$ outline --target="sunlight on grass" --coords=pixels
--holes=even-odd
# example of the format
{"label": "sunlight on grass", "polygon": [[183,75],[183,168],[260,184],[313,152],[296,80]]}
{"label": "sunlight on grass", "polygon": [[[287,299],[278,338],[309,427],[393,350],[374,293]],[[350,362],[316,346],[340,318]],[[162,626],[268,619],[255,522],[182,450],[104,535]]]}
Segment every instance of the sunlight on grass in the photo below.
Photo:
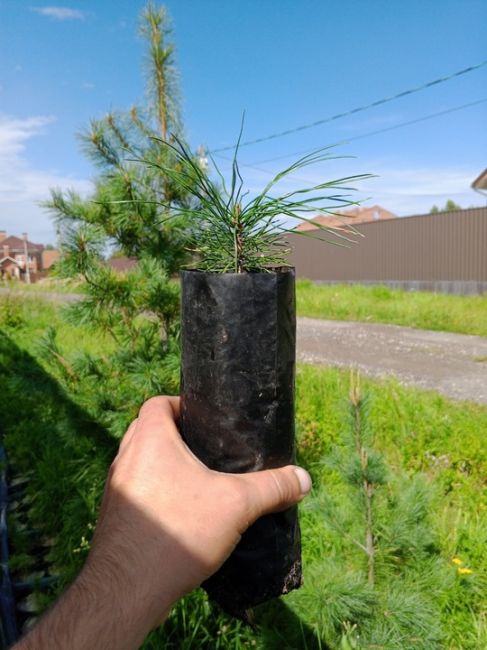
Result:
{"label": "sunlight on grass", "polygon": [[[417,579],[441,613],[438,620],[446,640],[428,647],[470,650],[487,647],[487,627],[483,611],[487,589],[487,502],[485,493],[487,410],[485,406],[450,401],[436,394],[404,387],[397,382],[362,379],[370,401],[368,420],[376,449],[384,456],[394,481],[411,482],[422,480],[431,491],[432,503],[429,513],[432,534],[431,559],[411,558],[412,568],[389,580],[377,592],[390,607],[408,607],[399,585],[414,589]],[[65,580],[72,578],[90,546],[82,541],[91,535],[108,465],[119,442],[87,415],[81,384],[72,395],[69,382],[61,387],[49,373],[38,343],[50,325],[57,328],[61,347],[67,356],[89,351],[98,355],[112,345],[110,339],[86,328],[66,324],[61,317],[62,306],[35,297],[0,297],[0,330],[4,330],[0,350],[3,384],[0,394],[0,420],[8,435],[5,440],[10,459],[26,473],[35,466],[29,485],[33,523],[56,541],[51,555]],[[327,524],[323,505],[329,497],[344,505],[348,498],[347,488],[329,461],[334,449],[342,448],[348,419],[349,373],[337,369],[300,365],[297,372],[297,418],[298,462],[309,470],[315,483],[312,495],[300,505],[305,585],[285,598],[256,609],[256,631],[214,611],[201,591],[188,596],[172,613],[165,627],[150,636],[143,647],[188,650],[195,648],[278,650],[350,647],[336,642],[336,621],[348,611],[348,619],[366,626],[373,602],[363,578],[364,565],[361,551],[351,552],[346,538],[333,532]],[[13,554],[13,562],[23,566],[28,561],[28,548]],[[353,637],[353,629],[347,623],[342,641]],[[424,648],[426,644],[405,642],[403,648]],[[21,395],[21,408],[13,410],[10,405]],[[375,302],[382,291],[375,291]]]}
{"label": "sunlight on grass", "polygon": [[468,334],[487,336],[487,296],[461,296],[420,292],[410,292],[386,287],[381,285],[373,286],[351,285],[317,285],[308,280],[299,280],[297,284],[297,308],[299,316],[337,320],[386,323],[412,327],[421,329],[438,330]]}

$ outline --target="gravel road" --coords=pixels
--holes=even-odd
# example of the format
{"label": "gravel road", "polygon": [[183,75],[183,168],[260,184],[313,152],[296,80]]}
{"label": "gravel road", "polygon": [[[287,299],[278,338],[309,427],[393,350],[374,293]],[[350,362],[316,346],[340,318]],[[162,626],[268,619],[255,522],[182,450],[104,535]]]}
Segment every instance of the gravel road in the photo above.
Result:
{"label": "gravel road", "polygon": [[401,326],[298,318],[298,360],[302,362],[342,367],[356,367],[368,375],[376,377],[393,376],[404,384],[433,390],[450,398],[487,404],[487,337],[483,337],[414,329]]}

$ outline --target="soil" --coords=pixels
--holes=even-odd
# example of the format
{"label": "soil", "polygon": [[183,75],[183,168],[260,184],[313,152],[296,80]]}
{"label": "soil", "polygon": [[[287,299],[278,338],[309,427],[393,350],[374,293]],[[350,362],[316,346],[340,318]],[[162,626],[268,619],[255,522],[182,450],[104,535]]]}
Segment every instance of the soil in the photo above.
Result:
{"label": "soil", "polygon": [[299,318],[297,329],[297,355],[300,362],[348,368],[353,367],[360,369],[365,374],[375,377],[396,377],[402,384],[433,390],[449,398],[487,404],[487,337],[474,336],[416,329],[391,325]]}

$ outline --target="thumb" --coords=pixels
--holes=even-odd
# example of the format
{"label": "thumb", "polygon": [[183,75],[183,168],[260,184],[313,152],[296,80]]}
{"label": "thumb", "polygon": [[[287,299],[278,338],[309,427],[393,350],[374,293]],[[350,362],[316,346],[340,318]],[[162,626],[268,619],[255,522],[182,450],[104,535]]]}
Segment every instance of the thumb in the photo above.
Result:
{"label": "thumb", "polygon": [[242,479],[247,485],[248,493],[249,515],[252,523],[262,515],[283,510],[301,501],[309,492],[312,486],[311,478],[307,471],[297,466],[288,466],[284,467],[240,475]]}

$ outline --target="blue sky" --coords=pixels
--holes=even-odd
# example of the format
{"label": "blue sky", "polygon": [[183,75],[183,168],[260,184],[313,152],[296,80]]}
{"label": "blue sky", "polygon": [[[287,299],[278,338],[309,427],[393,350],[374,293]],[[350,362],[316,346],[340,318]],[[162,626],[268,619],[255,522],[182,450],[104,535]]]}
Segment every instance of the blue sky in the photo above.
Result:
{"label": "blue sky", "polygon": [[[165,3],[173,19],[186,136],[193,147],[221,148],[234,143],[243,110],[246,114],[244,139],[252,139],[306,124],[414,87],[486,60],[487,3],[483,0],[327,0],[171,0]],[[36,203],[47,196],[49,186],[72,187],[88,195],[95,170],[81,154],[75,134],[93,117],[101,117],[109,109],[124,109],[145,99],[142,69],[143,45],[136,33],[137,17],[146,2],[139,0],[64,0],[59,4],[34,0],[0,0],[0,227],[16,234],[27,229],[33,241],[54,242],[54,233],[49,217]],[[487,164],[487,101],[412,125],[361,138],[367,134],[487,98],[487,65],[474,71],[415,94],[345,118],[242,149],[240,160],[249,189],[259,189],[273,173],[292,161],[296,152],[351,139],[337,151],[356,158],[331,162],[300,175],[295,184],[355,173],[375,173],[379,177],[363,183],[360,195],[401,215],[425,212],[450,197],[465,207],[486,203],[469,185]],[[220,158],[223,171],[228,163]]]}

